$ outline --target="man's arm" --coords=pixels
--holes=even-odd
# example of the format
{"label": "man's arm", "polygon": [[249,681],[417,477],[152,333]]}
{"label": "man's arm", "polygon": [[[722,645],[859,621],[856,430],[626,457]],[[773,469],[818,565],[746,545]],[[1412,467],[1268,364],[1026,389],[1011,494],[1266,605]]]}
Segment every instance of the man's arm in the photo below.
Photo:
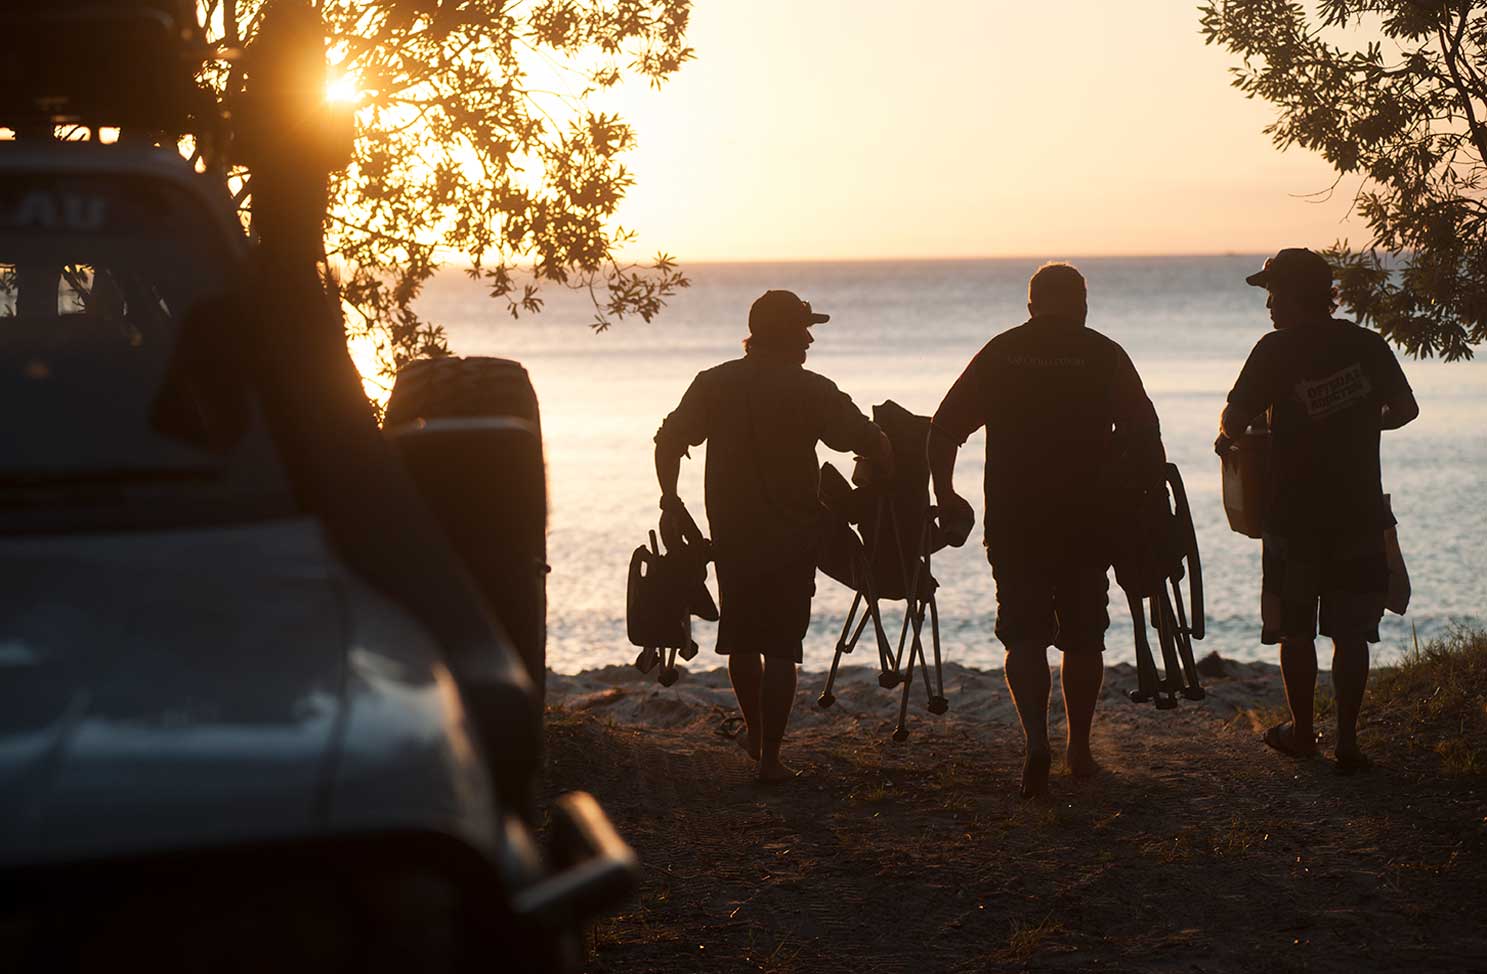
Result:
{"label": "man's arm", "polygon": [[933,488],[939,510],[939,524],[951,546],[959,547],[970,534],[975,522],[974,510],[969,502],[955,492],[953,484],[953,472],[961,444],[932,423],[926,447]]}
{"label": "man's arm", "polygon": [[655,448],[655,468],[660,487],[662,507],[666,507],[668,500],[678,498],[677,487],[682,456],[687,452],[676,450],[672,445],[658,437]]}
{"label": "man's arm", "polygon": [[1271,403],[1266,381],[1268,357],[1266,339],[1262,339],[1252,351],[1228,396],[1226,405],[1221,414],[1219,435],[1214,444],[1215,452],[1222,455],[1244,434],[1253,420],[1267,409]]}
{"label": "man's arm", "polygon": [[960,446],[952,437],[940,430],[938,426],[931,425],[927,445],[927,458],[935,497],[947,499],[956,496],[953,484],[954,469]]}
{"label": "man's arm", "polygon": [[664,511],[672,501],[679,501],[677,489],[682,457],[689,455],[689,447],[704,442],[708,433],[706,398],[700,375],[690,386],[675,410],[666,417],[655,435],[654,463],[661,493],[661,506]]}
{"label": "man's arm", "polygon": [[851,398],[828,380],[823,380],[824,402],[821,427],[817,438],[831,449],[843,452],[854,452],[871,460],[879,466],[885,474],[891,476],[894,462],[891,442],[883,431],[855,406]]}
{"label": "man's arm", "polygon": [[1419,407],[1396,356],[1387,342],[1380,338],[1376,344],[1380,351],[1379,373],[1383,402],[1380,413],[1380,429],[1393,430],[1403,427],[1418,417]]}
{"label": "man's arm", "polygon": [[974,522],[974,512],[969,502],[955,492],[953,481],[954,470],[960,447],[971,433],[985,424],[987,418],[981,375],[983,349],[967,366],[947,393],[933,417],[926,447],[926,457],[930,470],[934,494],[941,513],[941,526],[953,536],[967,537]]}
{"label": "man's arm", "polygon": [[1122,349],[1116,368],[1112,406],[1117,453],[1125,458],[1129,475],[1142,485],[1162,483],[1165,473],[1166,457],[1160,434],[1159,417],[1129,356]]}

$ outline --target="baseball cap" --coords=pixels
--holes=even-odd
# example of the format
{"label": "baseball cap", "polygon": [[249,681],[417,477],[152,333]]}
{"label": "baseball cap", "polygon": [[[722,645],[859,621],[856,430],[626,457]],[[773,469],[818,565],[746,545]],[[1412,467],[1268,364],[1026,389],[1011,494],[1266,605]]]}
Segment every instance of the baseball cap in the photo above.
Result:
{"label": "baseball cap", "polygon": [[795,293],[785,290],[768,290],[752,304],[749,314],[749,331],[751,335],[780,332],[796,328],[803,328],[829,321],[830,315],[813,312],[809,303],[800,299]]}
{"label": "baseball cap", "polygon": [[1280,251],[1273,257],[1266,260],[1260,271],[1245,278],[1247,284],[1272,290],[1280,290],[1288,292],[1328,292],[1333,286],[1333,273],[1331,267],[1321,255],[1304,248],[1288,248]]}

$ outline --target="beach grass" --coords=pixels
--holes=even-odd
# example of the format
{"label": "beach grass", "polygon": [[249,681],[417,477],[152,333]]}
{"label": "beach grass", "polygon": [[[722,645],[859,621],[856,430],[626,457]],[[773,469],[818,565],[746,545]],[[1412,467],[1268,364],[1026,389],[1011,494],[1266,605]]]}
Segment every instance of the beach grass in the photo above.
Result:
{"label": "beach grass", "polygon": [[1440,773],[1451,775],[1487,775],[1487,630],[1462,627],[1442,638],[1412,649],[1398,664],[1377,669],[1371,676],[1365,707],[1365,746],[1373,745],[1390,752],[1435,756]]}

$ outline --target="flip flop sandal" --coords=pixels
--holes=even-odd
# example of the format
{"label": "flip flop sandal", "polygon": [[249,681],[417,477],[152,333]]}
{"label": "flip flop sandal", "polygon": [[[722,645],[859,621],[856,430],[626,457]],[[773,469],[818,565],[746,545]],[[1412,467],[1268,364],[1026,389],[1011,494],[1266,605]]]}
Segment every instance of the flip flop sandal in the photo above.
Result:
{"label": "flip flop sandal", "polygon": [[1262,739],[1264,743],[1273,749],[1290,757],[1299,759],[1313,757],[1318,753],[1315,747],[1304,749],[1297,746],[1293,725],[1288,722],[1273,726],[1265,732]]}
{"label": "flip flop sandal", "polygon": [[1367,755],[1361,752],[1349,753],[1344,752],[1335,754],[1335,768],[1338,773],[1348,775],[1369,770],[1373,767],[1373,763]]}
{"label": "flip flop sandal", "polygon": [[738,715],[732,715],[723,719],[713,732],[718,736],[727,739],[735,739],[746,730],[743,717]]}

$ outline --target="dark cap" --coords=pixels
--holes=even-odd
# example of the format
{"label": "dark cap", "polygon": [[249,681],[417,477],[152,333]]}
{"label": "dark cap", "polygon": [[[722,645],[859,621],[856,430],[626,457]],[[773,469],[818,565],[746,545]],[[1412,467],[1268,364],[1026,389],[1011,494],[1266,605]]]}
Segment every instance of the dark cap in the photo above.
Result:
{"label": "dark cap", "polygon": [[803,328],[828,321],[830,316],[826,314],[813,312],[809,303],[802,300],[792,292],[784,290],[771,290],[766,292],[752,304],[749,314],[749,331],[751,335],[778,333],[798,328]]}
{"label": "dark cap", "polygon": [[1333,273],[1331,267],[1322,256],[1308,249],[1300,248],[1286,248],[1265,262],[1263,269],[1245,278],[1247,284],[1288,293],[1319,293],[1330,292],[1333,284]]}

